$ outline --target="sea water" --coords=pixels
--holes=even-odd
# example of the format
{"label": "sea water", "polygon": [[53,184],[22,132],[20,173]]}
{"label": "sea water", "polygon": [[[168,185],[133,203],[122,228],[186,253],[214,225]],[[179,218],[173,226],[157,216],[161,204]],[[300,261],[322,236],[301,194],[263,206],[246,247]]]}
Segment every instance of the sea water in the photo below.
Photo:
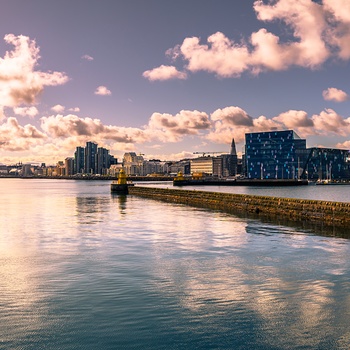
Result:
{"label": "sea water", "polygon": [[238,217],[214,211],[167,203],[131,196],[111,195],[108,181],[41,180],[32,179],[0,179],[0,349],[333,349],[348,349],[350,345],[350,240],[342,238],[319,236],[310,231]]}

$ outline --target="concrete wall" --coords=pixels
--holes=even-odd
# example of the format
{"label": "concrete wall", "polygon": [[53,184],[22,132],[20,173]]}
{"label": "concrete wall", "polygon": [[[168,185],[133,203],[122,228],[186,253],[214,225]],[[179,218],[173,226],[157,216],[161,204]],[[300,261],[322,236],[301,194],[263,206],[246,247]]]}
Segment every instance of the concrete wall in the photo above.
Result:
{"label": "concrete wall", "polygon": [[326,225],[350,229],[350,203],[285,198],[262,196],[257,196],[234,194],[188,190],[153,188],[133,186],[129,188],[129,194],[170,202],[178,203],[219,210],[231,213],[246,213],[263,218],[277,218],[291,221],[306,222],[318,222]]}

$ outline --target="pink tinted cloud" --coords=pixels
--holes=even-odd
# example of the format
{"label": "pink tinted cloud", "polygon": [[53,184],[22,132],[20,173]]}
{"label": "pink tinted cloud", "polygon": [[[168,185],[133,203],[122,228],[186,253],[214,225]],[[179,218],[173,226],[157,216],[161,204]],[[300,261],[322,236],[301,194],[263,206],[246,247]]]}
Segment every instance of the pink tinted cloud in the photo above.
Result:
{"label": "pink tinted cloud", "polygon": [[28,116],[32,118],[34,117],[39,113],[37,108],[33,106],[29,107],[16,107],[13,109],[15,114],[22,116]]}
{"label": "pink tinted cloud", "polygon": [[350,131],[350,118],[345,119],[340,115],[332,109],[326,109],[319,114],[313,115],[312,118],[314,125],[315,130],[319,133],[325,135],[329,135],[330,133],[338,135],[345,136],[349,135]]}
{"label": "pink tinted cloud", "polygon": [[81,57],[83,60],[92,61],[95,59],[91,56],[86,54]]}
{"label": "pink tinted cloud", "polygon": [[123,143],[144,142],[147,138],[145,135],[143,130],[136,128],[128,128],[108,125],[104,125],[99,119],[85,118],[81,118],[72,114],[67,115],[59,115],[40,118],[42,128],[51,138],[58,138],[79,137],[79,136],[102,140],[111,140]]}
{"label": "pink tinted cloud", "polygon": [[9,117],[4,123],[0,125],[0,149],[3,151],[23,151],[27,150],[36,145],[44,142],[47,137],[44,133],[40,131],[34,126],[29,124],[22,126],[18,123],[17,118]]}
{"label": "pink tinted cloud", "polygon": [[335,88],[332,87],[325,90],[324,90],[322,94],[324,99],[327,101],[343,102],[349,99],[349,97],[347,93],[342,90]]}
{"label": "pink tinted cloud", "polygon": [[292,129],[297,132],[299,136],[304,137],[310,135],[315,134],[314,125],[313,120],[309,118],[307,112],[300,110],[290,110],[272,118],[273,121],[278,123],[284,129]]}
{"label": "pink tinted cloud", "polygon": [[161,65],[161,66],[151,70],[148,70],[143,73],[143,77],[151,81],[161,81],[173,79],[183,79],[181,80],[187,79],[187,74],[183,72],[178,71],[175,66],[169,66]]}
{"label": "pink tinted cloud", "polygon": [[65,110],[65,106],[58,104],[56,105],[52,107],[51,106],[51,110],[57,113],[61,113]]}
{"label": "pink tinted cloud", "polygon": [[164,113],[153,113],[146,128],[146,130],[152,138],[160,140],[164,142],[177,142],[187,135],[198,135],[200,131],[206,130],[211,127],[211,123],[207,114],[196,110],[192,111],[187,110],[183,110],[175,115]]}
{"label": "pink tinted cloud", "polygon": [[[177,45],[171,49],[167,50],[166,54],[174,60],[183,59],[186,71],[192,72],[205,71],[223,78],[240,77],[242,73],[247,72],[254,74],[270,70],[279,71],[288,69],[293,66],[297,66],[312,69],[318,68],[330,58],[350,59],[350,9],[348,0],[324,0],[323,4],[310,0],[279,0],[271,2],[255,1],[253,7],[259,20],[263,22],[274,22],[279,21],[284,24],[287,30],[291,32],[293,39],[284,41],[282,37],[263,28],[251,34],[248,39],[237,42],[230,39],[222,33],[218,32],[208,37],[207,42],[203,42],[200,37],[189,37],[184,39],[181,45]],[[175,74],[160,74],[168,66],[164,65],[144,73],[144,77],[150,80],[165,80],[183,77]]]}
{"label": "pink tinted cloud", "polygon": [[112,94],[110,90],[105,86],[98,86],[95,91],[95,95],[108,96]]}
{"label": "pink tinted cloud", "polygon": [[272,120],[268,119],[264,116],[261,116],[255,119],[248,115],[248,113],[241,108],[236,106],[232,106],[214,111],[211,115],[211,119],[214,125],[206,137],[210,140],[217,143],[230,143],[234,136],[236,142],[240,142],[244,141],[246,133],[252,132],[274,130],[279,126]]}
{"label": "pink tinted cloud", "polygon": [[4,37],[5,42],[14,46],[13,51],[7,51],[4,57],[0,59],[0,106],[15,107],[21,104],[31,104],[35,103],[38,96],[43,90],[45,86],[51,86],[62,85],[68,81],[68,77],[63,72],[44,72],[36,70],[37,63],[40,57],[39,53],[39,49],[34,41],[23,35],[17,36],[9,34]]}
{"label": "pink tinted cloud", "polygon": [[180,48],[182,56],[187,62],[187,69],[192,72],[194,72],[202,70],[214,73],[221,77],[230,77],[239,76],[242,72],[248,68],[247,64],[249,57],[249,53],[247,47],[236,43],[230,40],[221,32],[218,32],[208,37],[208,45],[200,44],[200,39],[196,37],[190,38],[186,38]]}

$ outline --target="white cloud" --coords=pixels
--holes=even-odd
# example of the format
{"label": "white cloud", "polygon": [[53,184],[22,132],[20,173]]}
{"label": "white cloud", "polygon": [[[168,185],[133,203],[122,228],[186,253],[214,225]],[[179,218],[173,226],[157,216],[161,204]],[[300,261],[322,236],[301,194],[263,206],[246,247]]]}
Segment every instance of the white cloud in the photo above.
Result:
{"label": "white cloud", "polygon": [[61,113],[65,110],[65,106],[58,104],[54,106],[50,109],[53,111],[57,113]]}
{"label": "white cloud", "polygon": [[32,106],[30,107],[14,107],[13,109],[15,114],[23,116],[35,117],[38,113],[38,111],[36,107]]}
{"label": "white cloud", "polygon": [[100,140],[111,140],[117,142],[126,143],[143,142],[147,140],[147,136],[142,129],[121,127],[108,125],[104,125],[99,119],[85,118],[81,118],[75,115],[70,114],[65,116],[60,115],[45,117],[41,117],[41,127],[51,138],[60,138],[79,137]]}
{"label": "white cloud", "polygon": [[144,77],[151,81],[157,81],[157,80],[161,81],[173,79],[187,79],[187,75],[185,72],[181,72],[176,69],[176,67],[170,66],[161,65],[161,66],[151,70],[148,70],[143,73],[143,77]]}
{"label": "white cloud", "polygon": [[80,108],[79,107],[75,107],[73,108],[72,108],[67,109],[71,112],[80,112]]}
{"label": "white cloud", "polygon": [[104,86],[100,86],[95,90],[95,94],[98,95],[107,96],[112,94],[110,90],[106,87]]}
{"label": "white cloud", "polygon": [[333,13],[334,16],[338,21],[346,23],[350,23],[350,2],[347,0],[323,0],[324,5],[329,11]]}
{"label": "white cloud", "polygon": [[299,136],[304,137],[311,134],[315,134],[314,125],[313,120],[309,118],[307,112],[300,110],[290,110],[281,114],[271,119],[280,124],[282,128],[287,129],[291,129],[297,132]]}
{"label": "white cloud", "polygon": [[153,113],[146,128],[149,133],[156,139],[158,139],[164,142],[176,142],[182,139],[186,135],[198,135],[200,131],[207,130],[211,127],[211,123],[208,116],[205,112],[196,111],[183,110],[175,115],[164,113]]}
{"label": "white cloud", "polygon": [[313,115],[312,118],[314,125],[316,131],[321,134],[325,135],[334,134],[338,135],[345,136],[349,135],[350,129],[350,118],[345,119],[337,113],[332,109],[326,109],[317,115]]}
{"label": "white cloud", "polygon": [[45,86],[51,86],[62,85],[68,81],[68,77],[63,72],[44,72],[35,70],[39,59],[39,49],[34,41],[25,36],[17,36],[9,34],[4,37],[5,42],[14,46],[14,51],[7,51],[4,57],[0,59],[0,106],[15,107],[21,104],[30,104],[35,103],[37,97],[43,90]]}
{"label": "white cloud", "polygon": [[[280,0],[273,4],[271,3],[266,5],[261,1],[255,1],[254,6],[258,19],[265,21],[272,21],[281,20],[291,29],[296,40],[290,43],[280,44],[277,46],[284,51],[279,52],[274,51],[273,60],[276,55],[286,59],[285,66],[298,65],[298,66],[315,68],[324,62],[330,55],[323,36],[326,28],[325,10],[322,6],[310,0]],[[266,43],[263,37],[258,45],[265,47]],[[267,54],[264,58],[268,59]],[[259,60],[255,63],[259,64]]]}
{"label": "white cloud", "polygon": [[232,107],[227,107],[223,109],[219,109],[215,111],[211,114],[211,118],[214,122],[218,121],[225,124],[235,126],[253,126],[253,118],[248,115],[244,110],[239,107],[231,106]]}
{"label": "white cloud", "polygon": [[30,124],[23,126],[19,124],[16,118],[10,117],[4,123],[0,125],[0,147],[2,151],[20,151],[27,150],[36,145],[44,142],[46,135]]}
{"label": "white cloud", "polygon": [[227,143],[231,142],[233,135],[237,143],[243,141],[245,133],[253,129],[254,121],[253,123],[253,118],[248,115],[246,111],[236,106],[231,106],[225,108],[214,111],[211,115],[211,119],[215,125],[210,132],[207,137],[208,139],[217,143]]}
{"label": "white cloud", "polygon": [[183,40],[182,44],[166,51],[166,55],[173,60],[183,59],[185,66],[185,71],[180,73],[172,66],[161,66],[142,74],[150,80],[184,79],[186,71],[192,72],[205,71],[224,78],[235,77],[240,77],[242,73],[247,72],[254,74],[270,70],[279,71],[288,69],[293,66],[297,66],[312,69],[318,68],[330,58],[350,59],[350,6],[348,0],[325,0],[321,4],[311,0],[277,0],[266,3],[260,0],[254,2],[253,7],[259,20],[266,22],[279,22],[285,25],[280,36],[263,28],[251,34],[249,38],[237,42],[218,32],[208,37],[207,42],[201,43],[201,37],[190,37]]}
{"label": "white cloud", "polygon": [[86,54],[81,57],[81,58],[88,61],[92,61],[95,59],[91,56]]}
{"label": "white cloud", "polygon": [[349,97],[347,93],[342,90],[335,88],[331,87],[333,88],[329,88],[326,90],[324,90],[322,94],[324,99],[328,101],[343,102],[349,99]]}

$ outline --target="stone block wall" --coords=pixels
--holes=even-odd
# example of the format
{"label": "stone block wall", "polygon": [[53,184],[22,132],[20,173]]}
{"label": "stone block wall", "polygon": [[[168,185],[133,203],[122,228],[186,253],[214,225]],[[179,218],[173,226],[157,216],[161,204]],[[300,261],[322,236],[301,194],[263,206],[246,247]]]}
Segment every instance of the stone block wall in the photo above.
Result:
{"label": "stone block wall", "polygon": [[318,222],[326,225],[346,228],[350,228],[350,203],[299,199],[235,194],[189,190],[154,188],[133,186],[128,189],[130,194],[174,203],[178,203],[211,209],[219,210],[231,213],[245,213],[264,218],[277,218],[291,221],[306,222]]}

